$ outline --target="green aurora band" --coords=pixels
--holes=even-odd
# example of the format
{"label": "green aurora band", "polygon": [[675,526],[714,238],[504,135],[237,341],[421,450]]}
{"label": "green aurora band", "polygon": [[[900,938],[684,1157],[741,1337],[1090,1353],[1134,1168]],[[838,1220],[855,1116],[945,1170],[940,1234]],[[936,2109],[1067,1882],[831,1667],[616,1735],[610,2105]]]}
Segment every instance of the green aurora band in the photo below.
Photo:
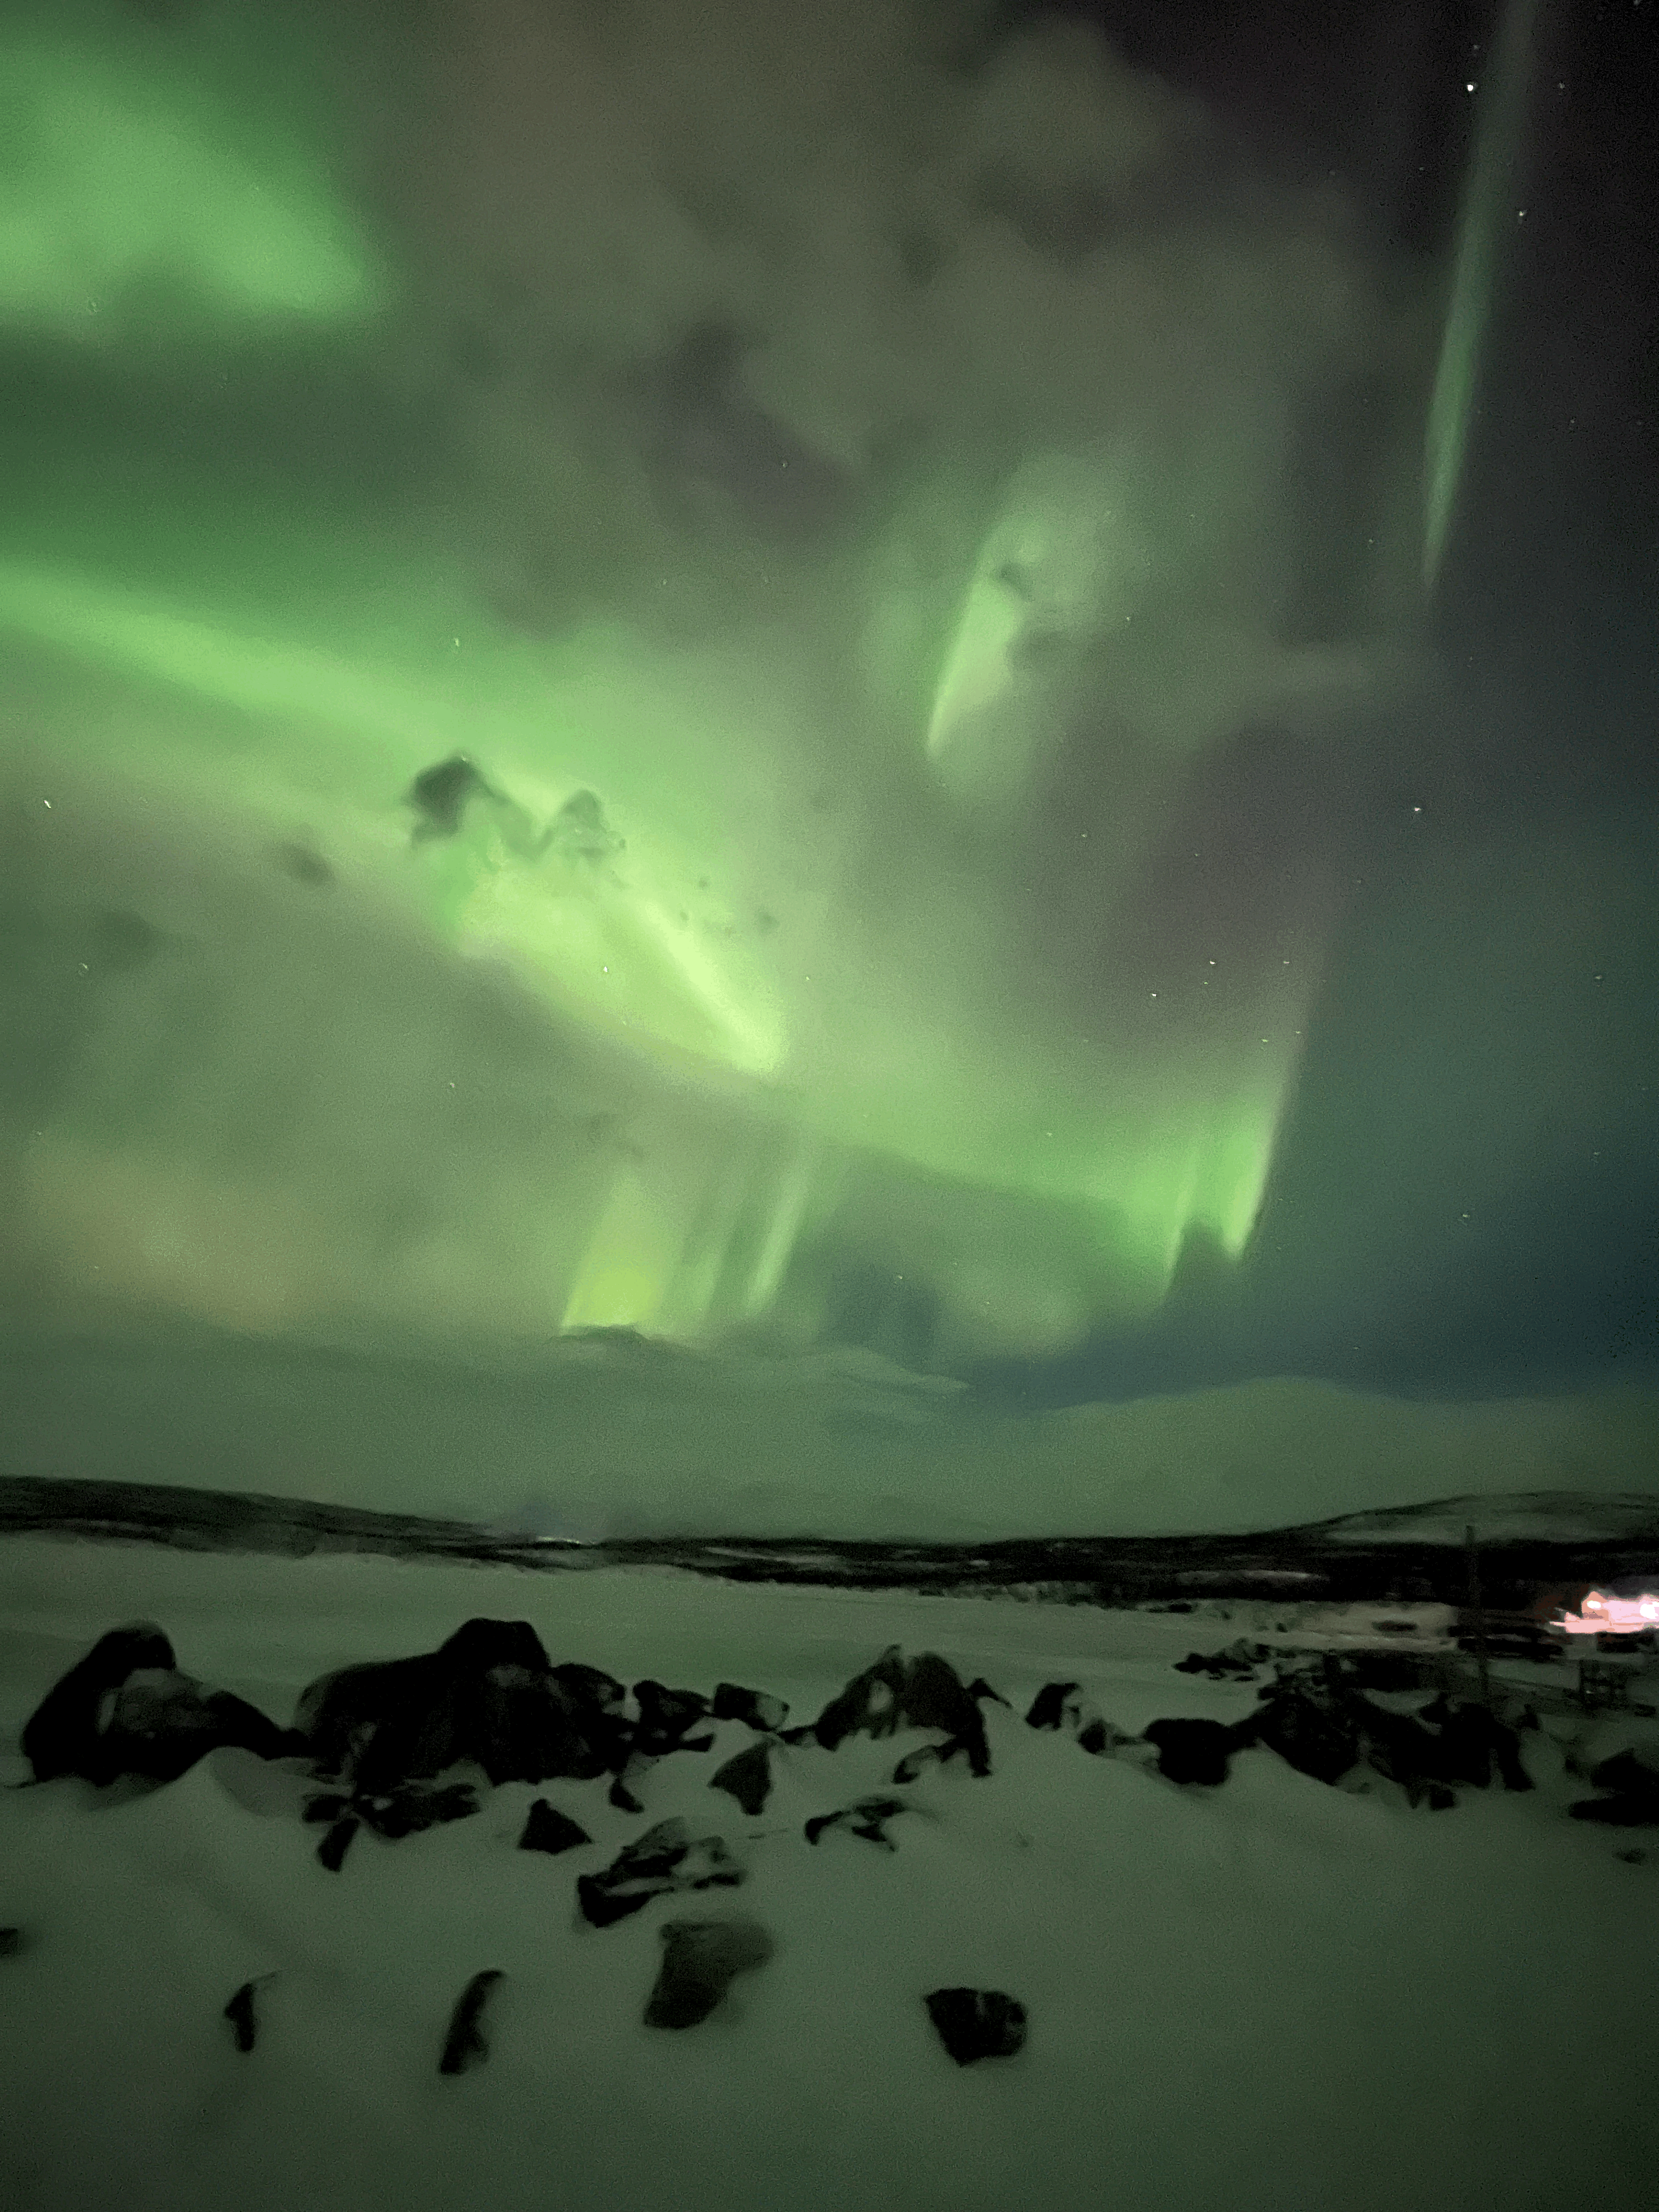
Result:
{"label": "green aurora band", "polygon": [[[771,629],[680,649],[600,619],[535,641],[484,613],[459,574],[386,533],[220,509],[179,488],[170,516],[91,483],[15,500],[0,530],[0,617],[17,703],[70,790],[96,788],[112,807],[162,800],[176,822],[240,822],[271,838],[322,823],[330,864],[451,951],[504,962],[557,1021],[629,1056],[635,1082],[685,1106],[696,1133],[573,1181],[556,1158],[521,1218],[548,1221],[548,1256],[496,1316],[521,1328],[628,1324],[678,1337],[771,1316],[809,1335],[823,1322],[836,1249],[935,1283],[957,1352],[1066,1343],[1101,1317],[1153,1311],[1194,1234],[1237,1261],[1258,1214],[1317,970],[1312,953],[1264,1000],[1249,977],[1227,1000],[1224,959],[1208,1028],[1163,1020],[1153,991],[1089,1024],[1044,1003],[960,854],[1019,787],[1082,663],[1022,659],[1021,639],[1114,635],[1133,623],[1146,560],[1103,484],[1062,458],[1022,473],[981,542],[962,545],[957,610],[924,619],[882,599],[883,549],[866,549],[854,650],[867,742],[849,819],[798,829],[826,751],[811,654]],[[385,303],[386,288],[349,212],[297,140],[229,128],[223,108],[129,59],[37,34],[6,48],[4,99],[27,116],[11,143],[0,239],[0,318],[20,332],[111,342],[125,316],[149,336],[321,325],[347,334]],[[50,1242],[70,1189],[117,1191],[128,1216],[163,1202],[210,1243],[229,1199],[152,1151],[120,1172],[125,1136],[91,1095],[64,1100],[35,1139],[25,1184]],[[474,806],[458,836],[412,848],[403,793],[435,760],[465,750],[515,810]],[[943,831],[901,896],[872,903],[860,840],[891,793]],[[1468,405],[1464,386],[1437,398],[1429,562],[1438,560]],[[598,793],[620,849],[573,853],[544,836],[577,793]],[[1491,246],[1465,246],[1453,312],[1460,362],[1472,361]],[[1128,775],[1125,821],[1149,819],[1185,764],[1166,748]],[[86,1267],[116,1273],[85,1205],[76,1232]],[[300,1292],[253,1316],[275,1327],[306,1319]],[[217,1314],[208,1275],[167,1295]]]}
{"label": "green aurora band", "polygon": [[1425,592],[1434,592],[1455,520],[1480,386],[1484,344],[1492,313],[1505,248],[1521,216],[1513,201],[1521,167],[1544,0],[1509,0],[1488,83],[1483,88],[1474,154],[1464,198],[1440,354],[1426,423],[1422,573]]}

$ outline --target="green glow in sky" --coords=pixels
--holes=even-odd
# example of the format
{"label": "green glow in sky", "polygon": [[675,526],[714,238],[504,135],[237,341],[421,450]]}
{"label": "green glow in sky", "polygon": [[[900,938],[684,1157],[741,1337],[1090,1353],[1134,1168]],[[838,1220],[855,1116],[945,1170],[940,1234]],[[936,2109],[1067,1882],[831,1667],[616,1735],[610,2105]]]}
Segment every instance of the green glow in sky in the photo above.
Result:
{"label": "green glow in sky", "polygon": [[386,295],[361,235],[325,176],[280,128],[240,111],[232,118],[213,80],[191,66],[193,47],[124,53],[89,37],[55,32],[48,16],[40,29],[0,33],[0,326],[96,344],[117,329],[167,327],[177,337],[222,326],[342,324],[374,313]]}
{"label": "green glow in sky", "polygon": [[[1237,979],[1231,1002],[1121,985],[1106,950],[1088,1017],[1054,993],[1020,930],[1020,882],[996,814],[1018,806],[1069,714],[1085,657],[1112,639],[1122,680],[1158,692],[1165,728],[1123,761],[1119,829],[1099,865],[1099,900],[1132,899],[1179,797],[1188,755],[1237,726],[1219,652],[1140,625],[1150,562],[1121,468],[1095,455],[1028,458],[995,502],[945,483],[918,492],[933,540],[901,514],[836,609],[674,644],[613,618],[528,637],[490,614],[431,534],[398,546],[355,516],[163,485],[159,501],[65,472],[0,516],[0,635],[66,769],[170,804],[170,818],[319,839],[331,867],[451,954],[499,961],[562,1020],[650,1072],[654,1147],[573,1164],[551,1156],[497,1207],[503,1219],[558,1222],[526,1322],[571,1328],[627,1323],[673,1335],[788,1311],[809,1334],[833,1304],[836,1254],[854,1251],[896,1285],[925,1280],[969,1349],[1045,1348],[1078,1338],[1100,1316],[1153,1310],[1193,1232],[1238,1258],[1259,1210],[1314,977]],[[222,81],[118,47],[52,36],[49,22],[0,48],[0,326],[62,337],[125,319],[161,337],[372,316],[386,293],[326,173],[270,114],[230,120]],[[41,1208],[71,1206],[81,1244],[143,1218],[147,1189],[172,1224],[132,1238],[137,1280],[229,1201],[219,1169],[102,1157],[120,1138],[88,1124],[40,1132],[30,1184]],[[502,804],[474,805],[454,836],[416,841],[404,796],[419,774],[456,752],[477,760]],[[615,837],[602,851],[560,843],[562,810],[587,793]],[[239,1197],[295,1254],[304,1242],[279,1194]],[[228,1231],[218,1258],[205,1308],[229,1280]],[[854,672],[827,704],[823,668]]]}
{"label": "green glow in sky", "polygon": [[[948,913],[915,943],[871,948],[854,913],[791,902],[807,859],[766,826],[757,779],[784,773],[790,732],[747,726],[755,687],[708,674],[681,688],[644,641],[605,629],[538,647],[478,624],[437,642],[443,594],[378,588],[367,548],[362,595],[378,618],[337,606],[332,646],[311,611],[270,612],[261,632],[89,574],[0,558],[0,630],[63,661],[143,684],[148,712],[115,723],[106,764],[221,816],[324,824],[334,860],[368,873],[459,951],[500,958],[566,1017],[659,1058],[671,1083],[753,1097],[757,1110],[799,1131],[796,1144],[756,1158],[735,1194],[720,1165],[685,1159],[670,1174],[617,1169],[562,1302],[564,1327],[629,1324],[684,1335],[714,1320],[756,1317],[784,1292],[799,1239],[834,1234],[861,1158],[916,1176],[934,1194],[912,1266],[964,1285],[998,1274],[1017,1334],[1072,1333],[1091,1310],[1145,1310],[1159,1298],[1194,1227],[1237,1258],[1258,1210],[1296,1042],[1282,1017],[1247,1056],[1076,1040],[1035,1005],[997,1020],[1018,988],[1015,966],[982,973],[983,940],[952,963]],[[412,848],[402,796],[419,770],[464,744],[534,824],[550,823],[576,790],[599,791],[623,847],[612,860],[526,851],[482,807],[454,837]],[[1037,1279],[1047,1219],[1064,1219],[1066,1295],[1022,1283],[1011,1240],[1034,1237]],[[775,937],[737,924],[762,891],[779,913]],[[216,750],[208,706],[258,730]],[[1017,1208],[988,1214],[977,1238],[953,1226],[995,1198]],[[168,698],[197,702],[170,736]]]}
{"label": "green glow in sky", "polygon": [[1452,528],[1480,377],[1483,351],[1505,247],[1525,214],[1516,200],[1542,0],[1510,0],[1487,82],[1471,80],[1481,102],[1474,159],[1467,184],[1442,346],[1427,422],[1425,461],[1425,496],[1422,566],[1425,590],[1434,590]]}

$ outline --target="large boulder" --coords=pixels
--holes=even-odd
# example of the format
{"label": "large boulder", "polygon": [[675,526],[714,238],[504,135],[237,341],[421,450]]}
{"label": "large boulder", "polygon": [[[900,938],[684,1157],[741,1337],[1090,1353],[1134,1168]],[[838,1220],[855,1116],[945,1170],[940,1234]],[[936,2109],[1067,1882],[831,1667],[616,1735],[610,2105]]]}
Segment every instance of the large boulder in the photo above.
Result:
{"label": "large boulder", "polygon": [[668,1922],[660,1931],[664,1958],[643,2016],[646,2026],[681,2031],[702,2022],[724,1999],[733,1980],[740,1974],[756,1970],[773,1955],[774,1944],[769,1932],[751,1919],[737,1918]]}
{"label": "large boulder", "polygon": [[1155,1719],[1143,1732],[1143,1737],[1158,1748],[1158,1772],[1174,1783],[1217,1786],[1228,1779],[1230,1753],[1236,1746],[1231,1729],[1208,1718],[1176,1718]]}
{"label": "large boulder", "polygon": [[465,1623],[434,1653],[339,1669],[309,1686],[300,1699],[295,1721],[319,1774],[343,1778],[358,1795],[392,1793],[412,1780],[431,1779],[460,1761],[477,1764],[493,1784],[562,1778],[589,1779],[617,1768],[625,1758],[630,1737],[621,1683],[596,1669],[577,1665],[553,1666],[529,1623],[475,1619]]}
{"label": "large boulder", "polygon": [[142,1624],[110,1632],[50,1690],[22,1729],[21,1745],[38,1783],[73,1775],[102,1786],[126,1778],[163,1783],[177,1778],[210,1751],[224,1747],[240,1747],[269,1760],[303,1747],[256,1707],[225,1691],[214,1691],[178,1670],[169,1638],[155,1625]]}
{"label": "large boulder", "polygon": [[872,1666],[851,1680],[819,1716],[811,1731],[822,1747],[833,1750],[854,1733],[881,1738],[906,1727],[940,1729],[946,1737],[945,1756],[958,1749],[966,1754],[973,1775],[982,1778],[990,1772],[989,1753],[981,1708],[946,1660],[927,1652],[907,1662],[898,1644],[888,1647]]}
{"label": "large boulder", "polygon": [[1323,1784],[1334,1784],[1352,1771],[1360,1759],[1360,1729],[1339,1679],[1328,1675],[1282,1679],[1263,1695],[1253,1713],[1231,1730],[1236,1749],[1259,1744],[1276,1753],[1293,1768]]}

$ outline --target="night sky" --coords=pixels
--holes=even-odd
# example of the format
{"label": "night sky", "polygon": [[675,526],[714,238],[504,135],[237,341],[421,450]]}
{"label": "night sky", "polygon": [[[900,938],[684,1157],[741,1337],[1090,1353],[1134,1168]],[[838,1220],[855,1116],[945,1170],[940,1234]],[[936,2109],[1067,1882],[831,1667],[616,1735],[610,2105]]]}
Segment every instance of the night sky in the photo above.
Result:
{"label": "night sky", "polygon": [[[1496,9],[1369,0],[1340,9],[1224,6],[721,9],[699,47],[666,7],[363,6],[274,15],[177,5],[20,12],[3,65],[30,117],[0,162],[0,301],[3,790],[0,1279],[9,1315],[107,1328],[173,1315],[267,1338],[466,1348],[607,1325],[702,1344],[859,1348],[1029,1409],[1291,1375],[1434,1399],[1544,1395],[1652,1377],[1659,1363],[1659,264],[1654,6],[1545,4],[1493,204],[1470,210],[1503,27]],[[1478,213],[1487,244],[1451,454],[1449,533],[1425,586],[1424,446],[1459,255]],[[416,776],[461,752],[477,776],[453,818],[422,817]]]}

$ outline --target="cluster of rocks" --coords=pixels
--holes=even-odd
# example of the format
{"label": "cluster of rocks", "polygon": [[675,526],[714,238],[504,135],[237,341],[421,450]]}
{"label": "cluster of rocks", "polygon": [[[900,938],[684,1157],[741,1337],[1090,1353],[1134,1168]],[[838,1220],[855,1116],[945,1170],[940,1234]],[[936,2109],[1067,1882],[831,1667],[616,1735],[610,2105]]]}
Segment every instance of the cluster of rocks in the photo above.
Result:
{"label": "cluster of rocks", "polygon": [[[434,1652],[334,1670],[301,1693],[292,1729],[283,1729],[240,1698],[208,1689],[179,1671],[168,1638],[149,1623],[111,1631],[54,1686],[25,1727],[21,1742],[37,1783],[76,1776],[97,1784],[165,1784],[222,1746],[302,1763],[316,1783],[302,1817],[325,1829],[317,1859],[338,1874],[361,1828],[390,1842],[478,1813],[484,1786],[609,1778],[611,1805],[638,1814],[637,1784],[659,1759],[713,1748],[715,1722],[745,1725],[755,1740],[718,1767],[708,1780],[751,1818],[766,1807],[780,1749],[810,1741],[831,1751],[856,1735],[879,1740],[907,1729],[933,1731],[939,1740],[896,1762],[895,1785],[914,1780],[926,1764],[962,1759],[975,1777],[991,1771],[980,1700],[997,1696],[982,1680],[967,1688],[943,1658],[890,1647],[806,1725],[787,1729],[787,1705],[763,1692],[722,1681],[710,1697],[646,1678],[628,1688],[602,1669],[552,1662],[529,1623],[474,1619]],[[575,1883],[578,1911],[590,1927],[609,1929],[659,1897],[740,1886],[745,1870],[719,1833],[694,1835],[684,1818],[660,1820]],[[735,1981],[773,1956],[773,1937],[751,1918],[727,1917],[665,1923],[659,1973],[642,2015],[648,2027],[684,2030],[708,2018]],[[1012,2053],[1024,2043],[1024,2009],[1004,1992],[951,1989],[923,1999],[941,2039],[957,2063]],[[486,2012],[504,1972],[493,1967],[474,1975],[456,2003],[441,2046],[440,2071],[461,2074],[487,2057]],[[834,1826],[892,1850],[884,1824],[908,1807],[902,1797],[867,1797],[805,1821],[809,1844]],[[531,1803],[518,1847],[554,1857],[592,1843],[586,1829],[544,1796]],[[223,2008],[237,2050],[255,2050],[266,1976],[241,1984]]]}
{"label": "cluster of rocks", "polygon": [[[1376,1702],[1376,1690],[1423,1687],[1421,1664],[1412,1655],[1369,1654],[1349,1656],[1328,1653],[1280,1659],[1251,1713],[1232,1725],[1200,1718],[1156,1718],[1140,1735],[1158,1750],[1158,1771],[1173,1783],[1214,1787],[1227,1781],[1234,1753],[1257,1746],[1271,1750],[1297,1771],[1328,1785],[1342,1784],[1364,1770],[1401,1786],[1410,1804],[1443,1811],[1455,1805],[1457,1786],[1487,1788],[1498,1778],[1507,1790],[1528,1791],[1534,1785],[1520,1758],[1519,1733],[1477,1701],[1455,1700],[1443,1691],[1414,1714],[1398,1713]],[[1101,1754],[1123,1749],[1127,1741],[1078,1701],[1076,1684],[1050,1683],[1040,1692],[1027,1717],[1032,1727],[1067,1728],[1083,1748]],[[1240,1642],[1213,1656],[1192,1652],[1176,1670],[1223,1679],[1252,1676],[1273,1656],[1266,1647]],[[1389,1662],[1380,1683],[1372,1660]]]}
{"label": "cluster of rocks", "polygon": [[[657,1760],[713,1749],[717,1723],[746,1726],[753,1739],[708,1776],[709,1785],[753,1819],[768,1805],[778,1760],[802,1742],[833,1751],[848,1741],[921,1729],[935,1740],[897,1759],[888,1788],[806,1820],[807,1844],[836,1830],[891,1851],[890,1822],[919,1808],[897,1794],[928,1765],[960,1760],[975,1778],[992,1771],[983,1705],[1005,1701],[982,1678],[966,1686],[945,1659],[889,1647],[805,1724],[787,1728],[788,1706],[766,1692],[722,1681],[711,1695],[642,1679],[629,1690],[602,1669],[552,1662],[529,1623],[471,1619],[434,1652],[332,1671],[302,1692],[289,1730],[234,1695],[210,1689],[179,1671],[167,1637],[150,1624],[112,1630],[50,1691],[21,1733],[36,1783],[78,1776],[95,1784],[164,1785],[220,1746],[301,1763],[315,1784],[303,1817],[325,1830],[316,1856],[337,1874],[360,1828],[389,1843],[478,1812],[482,1790],[512,1783],[609,1780],[611,1804],[639,1814],[638,1784]],[[1483,1706],[1441,1693],[1413,1714],[1377,1704],[1378,1684],[1360,1662],[1327,1654],[1279,1661],[1242,1722],[1162,1717],[1133,1737],[1115,1728],[1071,1681],[1045,1683],[1024,1717],[1031,1729],[1067,1735],[1091,1755],[1147,1757],[1170,1783],[1212,1789],[1224,1784],[1238,1751],[1262,1747],[1319,1782],[1336,1785],[1364,1769],[1401,1785],[1411,1803],[1449,1808],[1461,1786],[1530,1790],[1516,1732]],[[600,1930],[631,1917],[655,1899],[740,1887],[745,1870],[722,1836],[674,1818],[658,1821],[574,1884],[580,1919]],[[753,1919],[730,1916],[670,1920],[660,1929],[660,1966],[642,2017],[653,2027],[684,2030],[709,2017],[736,1980],[772,1958],[773,1937]],[[922,1998],[940,2042],[959,2063],[1012,2055],[1024,2044],[1025,2008],[1007,1993],[957,1986]],[[1659,1777],[1628,1751],[1605,1761],[1589,1778],[1600,1795],[1571,1808],[1576,1818],[1619,1826],[1659,1826]],[[461,2074],[487,2056],[486,2015],[502,1970],[475,1974],[456,2003],[441,2047],[440,2070]],[[593,1841],[572,1817],[540,1796],[531,1803],[518,1848],[556,1857]],[[1215,1655],[1189,1654],[1177,1670],[1218,1680],[1254,1678],[1273,1655],[1243,1640]],[[254,2050],[264,1978],[243,1984],[224,2008],[238,2050]],[[1,1929],[0,1954],[22,1946],[19,1930]]]}

